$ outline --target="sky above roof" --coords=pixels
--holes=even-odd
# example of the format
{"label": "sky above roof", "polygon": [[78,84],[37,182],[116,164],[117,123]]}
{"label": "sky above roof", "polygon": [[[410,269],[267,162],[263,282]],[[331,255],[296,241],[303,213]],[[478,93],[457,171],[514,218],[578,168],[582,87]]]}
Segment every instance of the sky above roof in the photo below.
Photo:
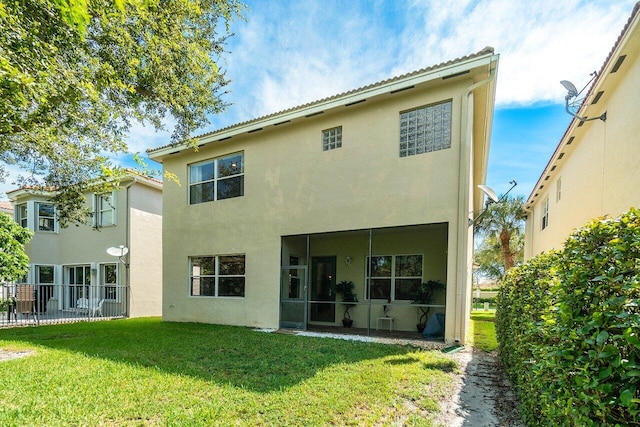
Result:
{"label": "sky above roof", "polygon": [[[372,83],[480,51],[487,46],[493,47],[500,57],[491,149],[486,184],[499,193],[507,191],[511,179],[519,181],[514,194],[528,195],[569,123],[571,117],[564,112],[564,90],[559,80],[571,80],[579,89],[588,82],[593,71],[599,70],[631,14],[635,0],[603,0],[589,1],[567,0],[458,0],[451,2],[438,2],[431,0],[277,0],[243,0],[249,6],[244,19],[232,24],[233,37],[227,43],[228,53],[219,64],[231,82],[223,99],[232,105],[223,113],[211,118],[211,125],[201,130],[200,134],[347,91]],[[150,127],[135,125],[129,136],[130,152],[139,152],[169,143],[169,132],[156,132]],[[14,188],[9,181],[0,185],[1,192]],[[126,158],[120,158],[127,167],[131,164]]]}

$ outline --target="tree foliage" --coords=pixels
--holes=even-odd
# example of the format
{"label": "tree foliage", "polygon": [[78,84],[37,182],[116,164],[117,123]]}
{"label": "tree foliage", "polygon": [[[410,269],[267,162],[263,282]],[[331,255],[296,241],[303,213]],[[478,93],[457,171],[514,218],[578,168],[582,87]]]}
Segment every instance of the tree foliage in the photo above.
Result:
{"label": "tree foliage", "polygon": [[176,121],[171,140],[186,140],[198,128],[208,123],[207,115],[221,111],[227,105],[219,98],[228,82],[217,64],[224,52],[224,43],[229,34],[229,22],[242,14],[244,6],[237,0],[97,0],[93,1],[47,0],[0,0],[0,140],[0,161],[5,165],[17,165],[27,172],[16,184],[59,189],[57,202],[78,207],[89,178],[114,174],[107,155],[126,152],[126,134],[135,121],[149,123],[159,130],[169,117]]}
{"label": "tree foliage", "polygon": [[13,281],[23,276],[28,272],[29,260],[24,250],[24,245],[31,239],[32,233],[18,224],[8,215],[4,213],[0,213],[0,281]]}
{"label": "tree foliage", "polygon": [[481,239],[475,254],[475,261],[478,265],[481,273],[492,278],[501,278],[507,270],[523,260],[524,246],[524,221],[526,217],[523,208],[524,198],[520,196],[507,196],[501,202],[487,205],[486,210],[478,220],[475,227],[476,238]]}
{"label": "tree foliage", "polygon": [[540,255],[509,271],[502,282],[496,317],[496,326],[502,360],[520,396],[523,413],[529,425],[606,426],[640,426],[640,210],[632,209],[618,218],[600,218],[575,231],[566,241],[563,250]]}

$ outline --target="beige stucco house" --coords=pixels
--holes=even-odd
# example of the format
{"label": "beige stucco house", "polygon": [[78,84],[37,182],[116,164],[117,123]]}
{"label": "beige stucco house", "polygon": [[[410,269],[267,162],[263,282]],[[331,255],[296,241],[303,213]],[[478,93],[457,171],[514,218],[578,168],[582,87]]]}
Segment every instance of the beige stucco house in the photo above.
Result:
{"label": "beige stucco house", "polygon": [[[86,194],[87,203],[93,213],[88,224],[61,228],[56,217],[56,209],[51,200],[51,194],[39,192],[29,189],[18,189],[7,193],[14,206],[14,218],[18,223],[34,232],[32,239],[25,248],[30,260],[30,272],[21,282],[36,284],[37,309],[43,319],[48,316],[59,317],[66,312],[69,316],[79,309],[78,301],[84,298],[89,301],[102,302],[100,315],[125,317],[156,316],[161,315],[162,251],[162,185],[160,181],[129,172],[121,181],[118,189],[104,194]],[[107,248],[122,246],[129,250],[122,258],[108,254]]]}
{"label": "beige stucco house", "polygon": [[640,121],[637,116],[640,109],[640,2],[634,8],[630,18],[587,93],[584,103],[577,113],[582,118],[597,118],[606,112],[606,121],[599,119],[584,121],[574,117],[525,204],[528,213],[525,240],[525,258],[529,258],[547,250],[560,248],[572,230],[583,225],[591,219],[605,215],[617,216],[633,206],[640,207]]}
{"label": "beige stucco house", "polygon": [[[184,144],[173,144],[148,151],[151,158],[162,163],[165,171],[176,175],[181,185],[166,182],[163,195],[164,244],[163,319],[171,321],[191,321],[268,328],[342,327],[343,306],[331,288],[336,282],[353,281],[359,303],[350,310],[355,327],[415,331],[420,311],[410,302],[418,284],[435,279],[447,285],[430,304],[430,313],[445,313],[444,339],[464,341],[470,309],[472,233],[469,221],[482,207],[482,196],[475,185],[484,183],[488,156],[498,58],[490,47],[478,53],[205,134],[197,138],[198,150]],[[391,309],[384,318],[384,305]]]}

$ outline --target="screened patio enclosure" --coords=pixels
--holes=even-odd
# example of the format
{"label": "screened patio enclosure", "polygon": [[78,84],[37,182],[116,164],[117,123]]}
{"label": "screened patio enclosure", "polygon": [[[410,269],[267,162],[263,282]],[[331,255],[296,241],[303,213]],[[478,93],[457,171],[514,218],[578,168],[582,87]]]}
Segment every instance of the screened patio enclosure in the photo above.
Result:
{"label": "screened patio enclosure", "polygon": [[446,284],[447,274],[448,223],[439,223],[408,226],[309,234],[282,237],[280,303],[280,327],[301,329],[326,328],[344,328],[342,321],[345,314],[345,308],[340,295],[336,295],[335,285],[343,281],[352,281],[358,301],[349,308],[349,314],[353,322],[352,328],[365,329],[369,333],[379,328],[389,331],[417,331],[416,327],[423,311],[427,313],[427,319],[438,313],[441,320],[444,316],[446,305],[446,288],[435,292],[430,304],[413,304],[414,295],[420,284],[432,280]]}

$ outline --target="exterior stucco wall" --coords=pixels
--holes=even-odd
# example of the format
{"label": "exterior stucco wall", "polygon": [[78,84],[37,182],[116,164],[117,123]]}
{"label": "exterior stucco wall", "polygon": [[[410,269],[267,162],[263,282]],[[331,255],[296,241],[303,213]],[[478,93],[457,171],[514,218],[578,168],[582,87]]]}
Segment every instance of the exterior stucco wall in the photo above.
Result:
{"label": "exterior stucco wall", "polygon": [[135,185],[129,188],[130,207],[129,212],[130,230],[129,244],[130,252],[129,256],[130,270],[129,276],[130,284],[130,317],[157,316],[162,315],[162,193],[160,189],[139,185]]}
{"label": "exterior stucco wall", "polygon": [[[617,216],[632,206],[640,207],[640,151],[637,146],[640,133],[640,121],[636,118],[640,105],[638,86],[640,79],[640,62],[638,58],[639,44],[636,37],[635,48],[629,51],[622,67],[615,73],[606,76],[610,85],[600,102],[606,102],[607,122],[597,120],[585,123],[571,134],[575,138],[571,145],[566,145],[564,157],[558,161],[555,172],[544,184],[527,219],[525,257],[529,258],[541,252],[560,248],[570,233],[590,220],[605,215]],[[544,199],[549,198],[549,226],[542,230],[542,215]],[[558,179],[561,183],[561,199],[557,199]]]}
{"label": "exterior stucco wall", "polygon": [[[459,181],[460,177],[461,101],[463,91],[471,82],[461,79],[424,90],[412,90],[380,101],[376,99],[313,117],[204,145],[196,152],[188,150],[163,158],[164,169],[178,176],[181,184],[165,183],[163,213],[165,226],[163,230],[164,256],[163,316],[164,320],[193,321],[276,328],[279,321],[279,299],[281,236],[419,224],[451,223],[446,251],[447,260],[448,306],[455,310],[454,299],[459,285],[458,270]],[[403,158],[399,158],[399,112],[450,99],[452,99],[452,145],[449,149]],[[188,164],[233,153],[244,152],[244,197],[192,205],[188,203]],[[244,298],[189,297],[189,256],[237,254],[246,254],[246,286]],[[322,130],[342,125],[342,148],[323,152],[321,140]]]}

